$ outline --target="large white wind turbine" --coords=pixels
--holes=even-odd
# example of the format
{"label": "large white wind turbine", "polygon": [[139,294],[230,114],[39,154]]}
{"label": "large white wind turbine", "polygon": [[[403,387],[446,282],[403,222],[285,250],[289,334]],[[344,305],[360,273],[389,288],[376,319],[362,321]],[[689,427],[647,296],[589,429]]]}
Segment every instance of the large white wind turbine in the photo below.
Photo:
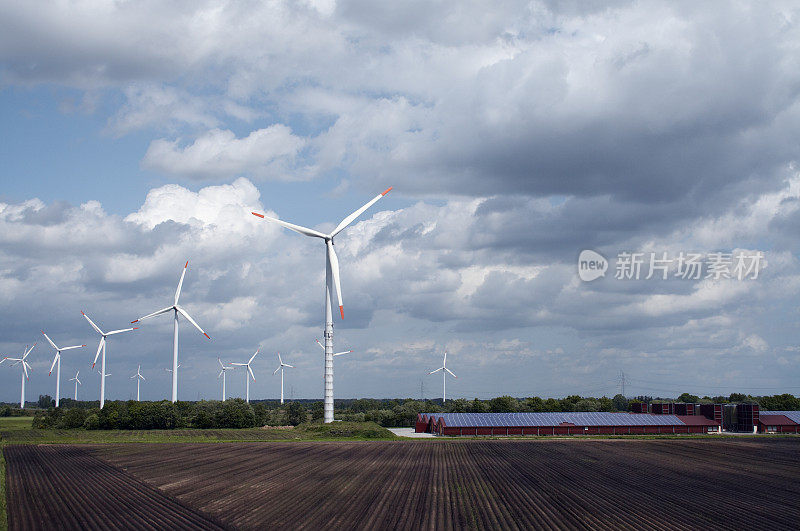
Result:
{"label": "large white wind turbine", "polygon": [[286,367],[290,368],[294,368],[294,366],[284,363],[281,357],[279,352],[278,354],[279,362],[279,366],[272,375],[276,375],[279,370],[281,373],[281,392],[280,403],[283,404],[284,402],[284,368]]}
{"label": "large white wind turbine", "polygon": [[218,376],[218,380],[221,376],[222,380],[222,401],[224,402],[226,399],[226,372],[235,368],[231,366],[226,366],[222,363],[220,358],[217,359],[221,367],[221,370]]}
{"label": "large white wind turbine", "polygon": [[42,333],[49,343],[56,351],[54,359],[50,369],[49,375],[51,375],[54,367],[57,367],[56,386],[55,407],[59,407],[60,399],[60,390],[61,356],[61,352],[68,350],[85,347],[87,345],[79,345],[59,348],[47,335],[43,330]]}
{"label": "large white wind turbine", "polygon": [[81,371],[77,371],[75,377],[74,377],[68,380],[71,381],[75,381],[75,387],[74,400],[77,401],[78,399],[78,387],[81,383],[79,379],[78,380],[79,372]]}
{"label": "large white wind turbine", "polygon": [[29,380],[28,370],[32,366],[25,360],[36,345],[35,342],[30,348],[26,348],[22,357],[20,358],[16,358],[4,357],[0,362],[1,363],[7,360],[16,362],[11,365],[21,364],[22,369],[21,374],[21,395],[20,408],[24,410],[25,398],[25,383],[28,378]]}
{"label": "large white wind turbine", "polygon": [[341,317],[343,320],[343,304],[341,291],[338,259],[334,249],[334,237],[349,225],[366,210],[390,191],[392,186],[342,220],[331,233],[325,234],[315,230],[290,223],[254,212],[252,214],[309,237],[315,237],[324,240],[326,247],[325,325],[324,332],[325,347],[324,400],[324,423],[333,422],[334,405],[333,398],[333,313],[331,303],[331,291],[335,288]]}
{"label": "large white wind turbine", "polygon": [[100,374],[101,374],[100,399],[100,408],[104,408],[105,396],[105,379],[108,374],[106,374],[106,348],[107,338],[110,336],[129,331],[135,330],[138,328],[130,328],[115,330],[105,333],[82,311],[80,311],[94,330],[101,335],[101,338],[98,347],[97,352],[92,365],[93,370],[102,351]]}
{"label": "large white wind turbine", "polygon": [[445,351],[444,353],[443,366],[428,373],[431,374],[435,373],[439,371],[443,371],[443,404],[446,400],[446,373],[451,374],[454,378],[458,378],[455,374],[446,367],[446,362],[447,352]]}
{"label": "large white wind turbine", "polygon": [[140,401],[140,382],[146,379],[141,375],[140,370],[141,366],[139,365],[137,368],[137,373],[130,378],[132,379],[136,378],[137,380],[137,402]]}
{"label": "large white wind turbine", "polygon": [[178,372],[178,332],[179,328],[178,321],[178,314],[182,315],[186,319],[210,340],[210,337],[192,318],[182,307],[178,305],[182,285],[188,266],[188,260],[185,265],[179,281],[172,306],[164,308],[135,320],[130,324],[149,318],[172,311],[174,312],[173,356],[172,379],[172,401],[174,404],[177,400]]}
{"label": "large white wind turbine", "polygon": [[260,351],[260,347],[252,356],[247,363],[230,363],[230,365],[235,366],[240,366],[245,368],[246,392],[246,402],[249,403],[249,379],[251,376],[254,382],[256,379],[252,370],[250,366],[254,359]]}

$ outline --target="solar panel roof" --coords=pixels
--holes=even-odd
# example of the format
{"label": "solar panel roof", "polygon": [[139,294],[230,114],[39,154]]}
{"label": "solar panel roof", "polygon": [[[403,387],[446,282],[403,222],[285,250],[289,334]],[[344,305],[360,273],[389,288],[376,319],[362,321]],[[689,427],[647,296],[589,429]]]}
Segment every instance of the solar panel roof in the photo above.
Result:
{"label": "solar panel roof", "polygon": [[558,426],[565,422],[579,426],[598,426],[671,425],[684,426],[683,422],[674,415],[666,415],[596,412],[538,412],[534,413],[425,413],[436,422],[441,416],[448,427],[508,427],[531,426]]}
{"label": "solar panel roof", "polygon": [[760,415],[781,415],[785,416],[794,422],[800,424],[800,411],[760,411]]}

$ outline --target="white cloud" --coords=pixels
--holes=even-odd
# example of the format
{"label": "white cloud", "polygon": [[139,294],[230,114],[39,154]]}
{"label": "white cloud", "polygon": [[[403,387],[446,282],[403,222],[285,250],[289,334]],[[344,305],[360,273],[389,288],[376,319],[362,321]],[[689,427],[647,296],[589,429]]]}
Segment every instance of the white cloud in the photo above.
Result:
{"label": "white cloud", "polygon": [[175,175],[197,180],[227,178],[242,175],[280,180],[298,180],[294,161],[306,142],[293,134],[290,129],[283,125],[277,124],[266,128],[253,131],[246,137],[238,138],[229,130],[213,129],[194,140],[191,144],[181,147],[178,141],[154,140],[149,147],[141,164],[144,168],[170,175]]}

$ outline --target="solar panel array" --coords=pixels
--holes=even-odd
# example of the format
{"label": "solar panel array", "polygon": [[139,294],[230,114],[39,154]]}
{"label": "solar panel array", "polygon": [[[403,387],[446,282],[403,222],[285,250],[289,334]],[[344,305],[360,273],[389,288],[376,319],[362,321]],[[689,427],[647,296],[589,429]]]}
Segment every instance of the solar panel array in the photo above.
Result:
{"label": "solar panel array", "polygon": [[781,415],[785,416],[794,422],[800,424],[800,411],[760,411],[760,415]]}
{"label": "solar panel array", "polygon": [[674,415],[665,415],[599,412],[531,412],[527,413],[425,413],[429,418],[433,418],[435,423],[442,416],[447,427],[497,427],[558,426],[563,423],[570,423],[576,426],[663,426],[667,425],[684,426],[683,422]]}

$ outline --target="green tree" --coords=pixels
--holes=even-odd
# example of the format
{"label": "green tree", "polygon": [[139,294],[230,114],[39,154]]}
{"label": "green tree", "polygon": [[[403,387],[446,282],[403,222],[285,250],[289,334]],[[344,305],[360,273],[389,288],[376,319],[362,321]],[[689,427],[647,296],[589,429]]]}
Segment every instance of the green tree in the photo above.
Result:
{"label": "green tree", "polygon": [[50,395],[39,395],[39,398],[37,404],[39,408],[46,409],[50,408],[55,406],[55,402]]}
{"label": "green tree", "polygon": [[517,399],[507,395],[494,398],[489,403],[489,410],[494,413],[504,413],[515,412],[517,409]]}
{"label": "green tree", "polygon": [[287,424],[295,426],[307,421],[307,411],[305,407],[299,402],[291,402],[286,409],[286,416]]}
{"label": "green tree", "polygon": [[698,395],[692,395],[688,393],[683,393],[677,398],[678,402],[691,403],[698,403],[700,399]]}
{"label": "green tree", "polygon": [[621,394],[618,394],[613,397],[612,401],[613,405],[615,411],[623,412],[628,411],[629,404],[628,399]]}

